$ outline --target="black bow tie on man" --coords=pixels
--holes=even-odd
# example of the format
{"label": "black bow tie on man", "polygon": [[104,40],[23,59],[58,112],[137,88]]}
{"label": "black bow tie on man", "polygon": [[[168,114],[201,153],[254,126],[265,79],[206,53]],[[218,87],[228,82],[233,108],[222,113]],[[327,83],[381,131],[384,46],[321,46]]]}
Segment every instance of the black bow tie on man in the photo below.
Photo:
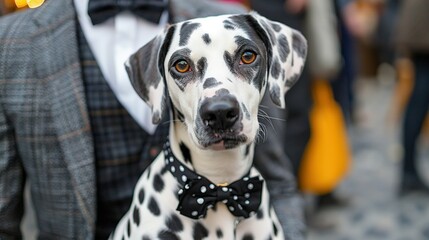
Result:
{"label": "black bow tie on man", "polygon": [[168,9],[168,0],[89,0],[88,5],[88,14],[90,17],[93,25],[99,24],[105,21],[119,13],[125,11],[129,11],[151,22],[158,24],[164,11]]}
{"label": "black bow tie on man", "polygon": [[195,219],[201,218],[206,216],[207,210],[213,207],[219,202],[223,202],[234,216],[246,218],[250,217],[252,212],[255,213],[259,208],[262,196],[263,181],[259,179],[259,176],[253,177],[246,176],[232,183],[219,186],[217,186],[205,177],[199,175],[182,164],[174,155],[171,150],[168,140],[164,146],[164,151],[166,162],[166,167],[183,187],[178,191],[179,197],[179,203],[177,209],[182,215]]}

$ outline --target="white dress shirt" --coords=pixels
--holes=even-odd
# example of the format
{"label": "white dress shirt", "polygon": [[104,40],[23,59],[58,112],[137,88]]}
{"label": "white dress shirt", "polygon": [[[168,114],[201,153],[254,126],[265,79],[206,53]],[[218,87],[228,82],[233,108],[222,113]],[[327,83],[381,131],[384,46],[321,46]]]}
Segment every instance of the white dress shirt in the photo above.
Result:
{"label": "white dress shirt", "polygon": [[156,126],[152,124],[152,115],[151,110],[147,104],[138,96],[131,84],[125,69],[124,64],[130,55],[132,54],[158,34],[167,25],[168,13],[167,11],[163,14],[158,25],[147,21],[129,12],[122,12],[110,19],[100,24],[93,26],[87,11],[88,5],[88,0],[74,0],[75,5],[79,22],[85,36],[104,77],[112,90],[119,101],[141,127],[150,134],[154,133]]}

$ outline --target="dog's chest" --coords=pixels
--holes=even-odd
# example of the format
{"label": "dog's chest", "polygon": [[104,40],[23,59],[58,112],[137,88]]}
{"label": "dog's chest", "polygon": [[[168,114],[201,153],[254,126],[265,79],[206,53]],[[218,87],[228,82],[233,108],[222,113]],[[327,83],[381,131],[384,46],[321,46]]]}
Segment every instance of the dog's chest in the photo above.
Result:
{"label": "dog's chest", "polygon": [[176,210],[178,203],[178,190],[181,188],[177,181],[165,166],[164,161],[164,156],[160,155],[153,163],[143,174],[140,178],[136,186],[134,193],[133,201],[129,211],[123,218],[115,230],[113,239],[133,239],[167,239],[171,240],[178,239],[275,239],[282,236],[279,224],[274,212],[269,206],[268,192],[264,189],[262,202],[259,211],[247,219],[241,219],[233,216],[222,202],[217,203],[215,207],[208,210],[206,217],[196,220],[183,216]]}

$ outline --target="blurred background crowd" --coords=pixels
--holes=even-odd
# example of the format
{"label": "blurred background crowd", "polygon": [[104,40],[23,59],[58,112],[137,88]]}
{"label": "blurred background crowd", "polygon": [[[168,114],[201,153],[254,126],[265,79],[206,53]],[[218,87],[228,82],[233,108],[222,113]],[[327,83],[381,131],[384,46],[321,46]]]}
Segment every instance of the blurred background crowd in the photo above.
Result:
{"label": "blurred background crowd", "polygon": [[[429,120],[428,116],[429,94],[429,0],[231,0],[223,0],[225,5],[254,10],[272,20],[278,21],[300,30],[308,38],[309,48],[308,61],[300,80],[286,96],[287,108],[283,120],[271,119],[286,124],[284,148],[292,164],[299,190],[305,202],[308,239],[344,240],[361,239],[429,239]],[[0,0],[0,14],[5,15],[40,5],[44,1]],[[186,0],[181,5],[186,12]]]}

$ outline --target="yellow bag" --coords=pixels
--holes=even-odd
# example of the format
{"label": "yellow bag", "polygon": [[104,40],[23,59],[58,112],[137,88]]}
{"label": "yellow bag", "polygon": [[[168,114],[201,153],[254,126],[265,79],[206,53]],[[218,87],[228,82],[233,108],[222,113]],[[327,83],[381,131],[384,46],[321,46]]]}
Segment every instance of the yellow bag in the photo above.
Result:
{"label": "yellow bag", "polygon": [[351,155],[349,149],[345,123],[341,110],[333,97],[332,91],[327,81],[315,80],[312,91],[314,101],[314,105],[310,112],[310,116],[311,136],[303,156],[300,166],[298,178],[299,184],[301,191],[315,194],[324,194],[333,191],[345,175],[349,167]]}

